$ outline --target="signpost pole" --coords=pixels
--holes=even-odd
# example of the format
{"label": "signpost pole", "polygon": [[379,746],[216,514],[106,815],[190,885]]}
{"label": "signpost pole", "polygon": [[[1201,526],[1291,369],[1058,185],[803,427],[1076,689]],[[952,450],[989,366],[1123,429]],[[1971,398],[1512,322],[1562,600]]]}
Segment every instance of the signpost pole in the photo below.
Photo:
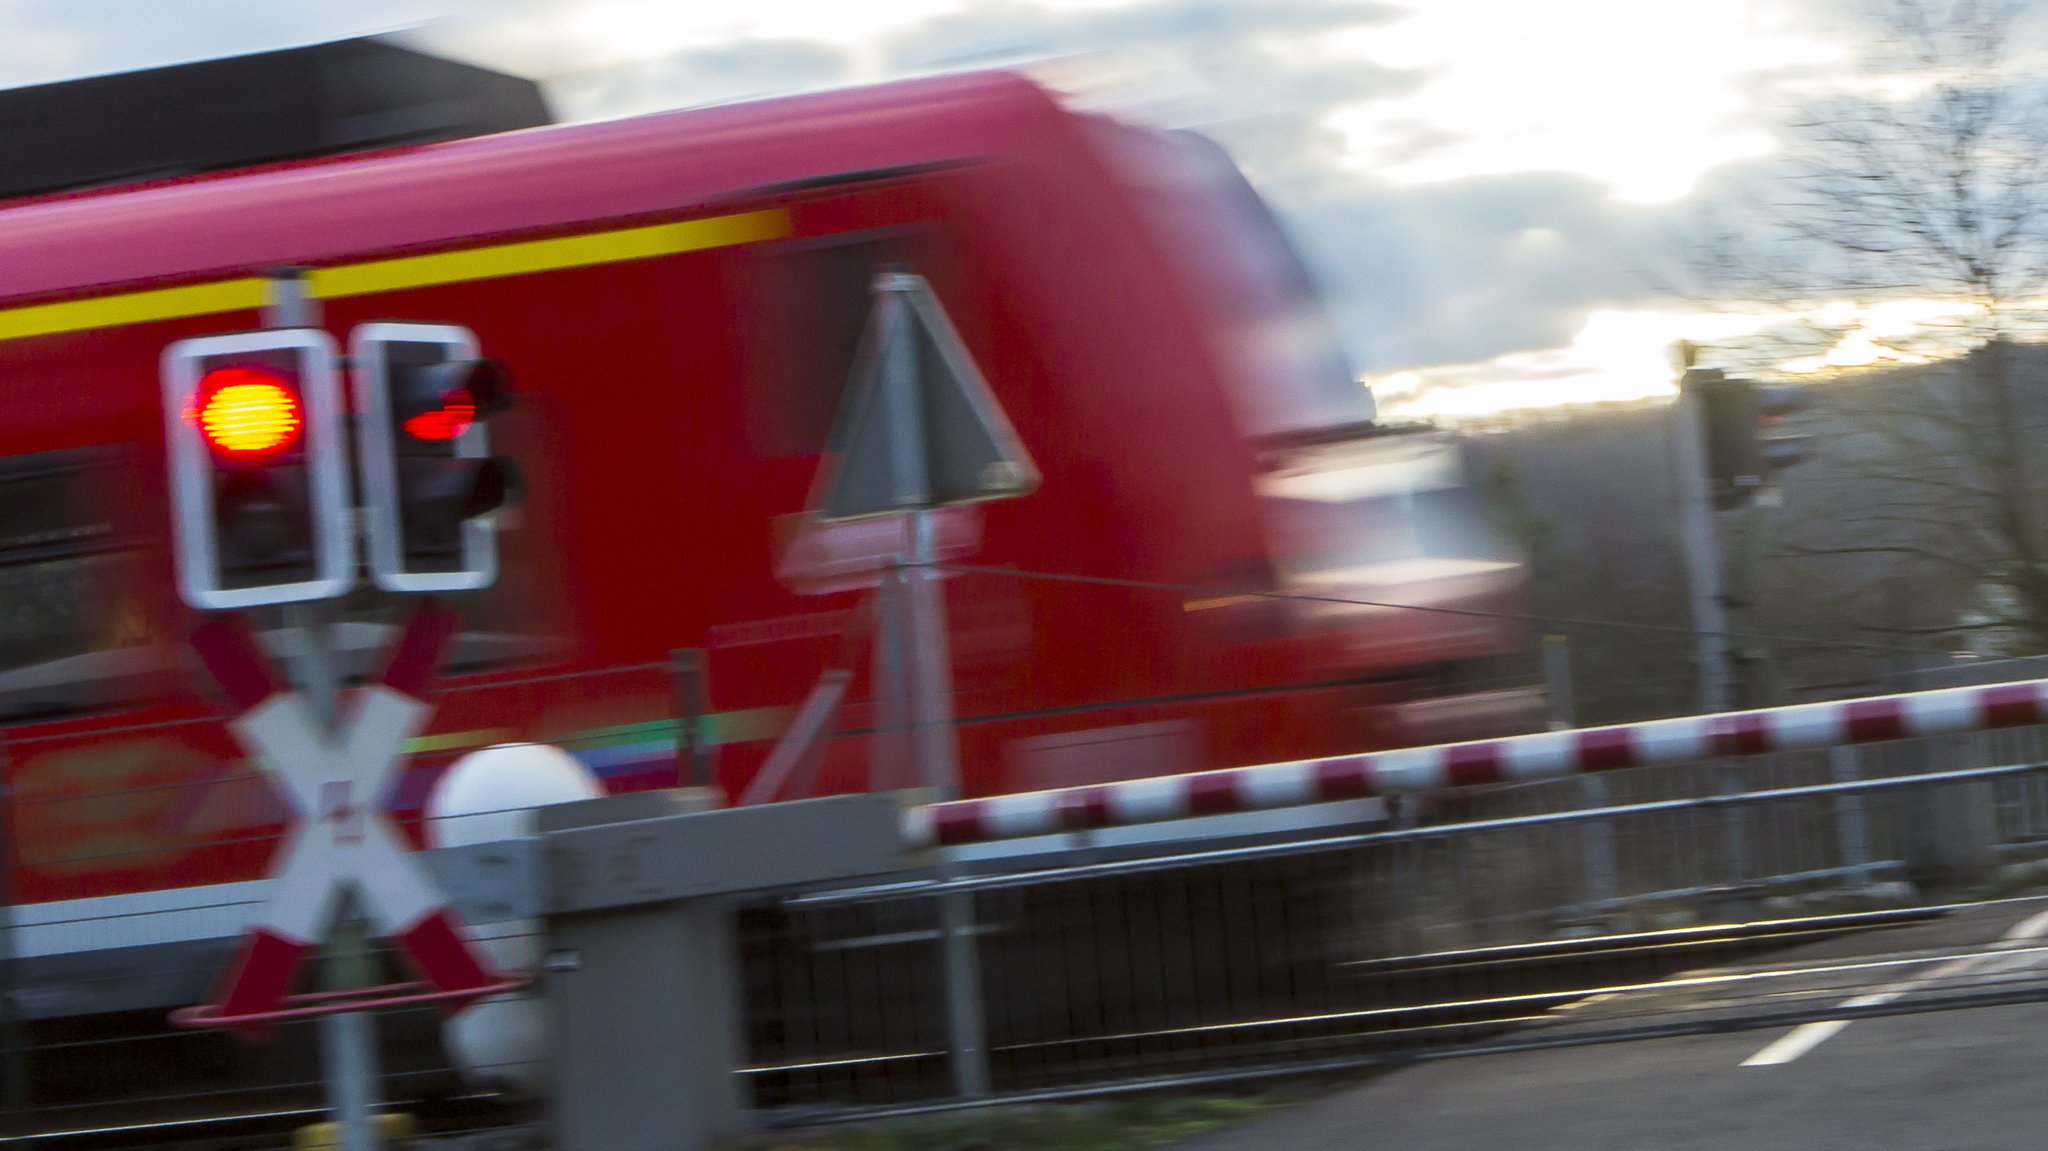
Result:
{"label": "signpost pole", "polygon": [[[907,697],[911,753],[921,785],[942,799],[959,796],[960,784],[943,588],[940,582],[937,508],[1021,496],[1038,483],[1035,471],[964,345],[926,281],[905,268],[881,269],[872,284],[874,304],[869,333],[873,355],[857,365],[852,397],[818,513],[825,521],[887,516],[898,526],[896,560],[882,576],[878,637],[901,637],[900,642],[880,641],[877,662],[888,742],[878,747],[875,762],[889,768],[900,754],[895,735]],[[950,1064],[956,1093],[965,1098],[985,1097],[990,1088],[972,894],[950,892],[937,897],[949,1019]],[[941,873],[952,874],[954,864],[942,861]]]}
{"label": "signpost pole", "polygon": [[[877,296],[881,315],[881,399],[885,406],[896,506],[906,511],[910,555],[892,574],[897,607],[892,622],[903,628],[907,640],[899,648],[909,686],[912,740],[920,784],[934,794],[951,799],[959,796],[957,745],[952,722],[950,660],[942,587],[934,567],[937,557],[928,437],[923,418],[917,327],[907,291],[915,281],[885,273]],[[989,1094],[979,961],[972,894],[955,893],[939,896],[951,1052],[950,1065],[956,1093],[967,1099]]]}
{"label": "signpost pole", "polygon": [[903,621],[907,571],[899,556],[882,572],[876,592],[873,649],[875,692],[878,702],[877,735],[873,744],[871,776],[872,786],[879,790],[898,790],[916,787],[921,776],[906,749],[909,727],[903,653],[905,628]]}
{"label": "signpost pole", "polygon": [[[361,1012],[343,1012],[320,1019],[324,1088],[330,1111],[342,1130],[343,1151],[380,1151],[373,1115],[378,1077],[373,1017]],[[332,606],[327,600],[285,605],[286,630],[296,633],[301,644],[291,664],[293,678],[307,695],[324,735],[334,737],[342,683],[333,643]],[[322,967],[323,982],[332,990],[370,985],[365,928],[350,891],[339,900]],[[305,327],[317,322],[317,304],[306,294],[304,280],[293,272],[270,277],[263,321],[270,327]]]}
{"label": "signpost pole", "polygon": [[1677,481],[1680,506],[1680,524],[1697,649],[1700,711],[1711,714],[1730,710],[1734,695],[1723,584],[1724,573],[1716,534],[1713,501],[1707,478],[1703,413],[1691,361],[1693,353],[1688,348],[1680,353],[1684,369],[1673,411]]}
{"label": "signpost pole", "polygon": [[678,725],[678,786],[703,788],[713,786],[715,772],[712,764],[711,741],[707,727],[709,712],[708,671],[705,649],[678,649],[671,652],[670,668]]}
{"label": "signpost pole", "polygon": [[[906,615],[911,631],[912,699],[917,756],[927,789],[951,799],[959,795],[957,749],[951,704],[950,657],[940,576],[933,567],[937,559],[933,512],[920,508],[909,515],[912,540],[911,566],[898,577],[906,579],[910,602]],[[954,1087],[963,1098],[985,1097],[990,1091],[973,893],[951,892],[939,896],[944,948]]]}

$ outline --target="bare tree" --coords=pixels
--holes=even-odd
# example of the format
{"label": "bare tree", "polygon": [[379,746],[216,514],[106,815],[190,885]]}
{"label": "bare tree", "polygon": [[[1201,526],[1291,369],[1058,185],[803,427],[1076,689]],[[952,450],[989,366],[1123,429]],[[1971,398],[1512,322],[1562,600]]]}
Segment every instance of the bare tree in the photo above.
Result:
{"label": "bare tree", "polygon": [[[1815,317],[1802,334],[1823,347],[1848,334],[1852,321],[1828,322],[1828,301],[1898,307],[1942,315],[1886,342],[1909,358],[1940,359],[1940,367],[1832,389],[1824,420],[1838,431],[1821,444],[1835,488],[1825,501],[1801,500],[1777,526],[1780,582],[1822,589],[1838,604],[1868,606],[1859,616],[1863,630],[2000,654],[2048,649],[2048,553],[2028,445],[2043,410],[2032,370],[2041,361],[2018,342],[2040,331],[2048,280],[2048,108],[2035,64],[2032,9],[2018,0],[1890,0],[1867,14],[1852,74],[1805,94],[1787,124],[1778,168],[1752,208],[1762,226],[1714,247],[1720,288],[1800,308]],[[1758,364],[1782,358],[1787,346],[1761,343],[1730,351]]]}

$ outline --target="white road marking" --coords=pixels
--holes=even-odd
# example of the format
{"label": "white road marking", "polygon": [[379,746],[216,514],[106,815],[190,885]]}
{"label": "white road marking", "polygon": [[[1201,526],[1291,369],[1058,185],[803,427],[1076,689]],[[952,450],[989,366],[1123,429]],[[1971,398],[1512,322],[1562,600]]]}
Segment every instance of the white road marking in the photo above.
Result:
{"label": "white road marking", "polygon": [[[1892,1001],[1913,990],[1968,971],[1981,964],[1994,961],[1996,966],[2006,967],[2019,957],[1995,955],[1997,949],[2009,948],[2038,938],[2048,931],[2048,911],[2042,911],[2020,922],[1982,954],[1951,960],[1922,975],[1898,981],[1876,992],[1846,1000],[1841,1006],[1850,1009],[1877,1006]],[[1743,1061],[1741,1066],[1770,1066],[1792,1062],[1846,1028],[1850,1020],[1829,1020],[1800,1025]]]}
{"label": "white road marking", "polygon": [[1756,1066],[1780,1064],[1793,1061],[1847,1026],[1847,1021],[1824,1021],[1798,1026],[1743,1062],[1741,1066]]}
{"label": "white road marking", "polygon": [[2048,931],[2048,910],[2043,910],[2023,921],[2012,930],[2001,942],[2016,942],[2036,938]]}

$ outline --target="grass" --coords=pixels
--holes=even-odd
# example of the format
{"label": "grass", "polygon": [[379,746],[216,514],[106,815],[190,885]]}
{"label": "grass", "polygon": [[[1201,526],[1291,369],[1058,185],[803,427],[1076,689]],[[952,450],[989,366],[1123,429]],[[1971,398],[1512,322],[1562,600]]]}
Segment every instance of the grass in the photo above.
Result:
{"label": "grass", "polygon": [[1277,1095],[1179,1096],[1162,1095],[1112,1101],[988,1109],[886,1121],[808,1133],[787,1133],[759,1138],[741,1145],[746,1151],[1132,1151],[1163,1147],[1276,1109],[1285,1103]]}

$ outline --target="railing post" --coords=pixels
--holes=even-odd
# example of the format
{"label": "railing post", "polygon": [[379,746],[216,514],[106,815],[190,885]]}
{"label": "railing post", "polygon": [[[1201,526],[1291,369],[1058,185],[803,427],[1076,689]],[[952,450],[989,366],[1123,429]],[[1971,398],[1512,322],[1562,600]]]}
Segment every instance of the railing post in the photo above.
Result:
{"label": "railing post", "polygon": [[709,713],[708,670],[705,651],[701,649],[675,649],[670,656],[670,668],[677,724],[678,786],[707,788],[713,785],[714,768],[710,733],[706,730]]}
{"label": "railing post", "polygon": [[[1613,825],[1608,819],[1586,821],[1582,841],[1582,856],[1585,875],[1585,895],[1589,904],[1602,907],[1613,907],[1619,899],[1618,865]],[[1606,779],[1598,775],[1583,776],[1580,783],[1584,806],[1595,809],[1607,807],[1611,801]]]}
{"label": "railing post", "polygon": [[[1863,797],[1857,792],[1845,792],[1835,799],[1835,817],[1841,866],[1853,876],[1852,882],[1858,889],[1867,886],[1870,880],[1870,860],[1867,838],[1867,827]],[[1831,776],[1834,782],[1847,783],[1859,781],[1862,777],[1860,750],[1852,746],[1839,746],[1830,750]]]}
{"label": "railing post", "polygon": [[[1581,852],[1584,881],[1582,889],[1588,905],[1611,908],[1618,899],[1618,868],[1613,826],[1605,820],[1584,822],[1581,831]],[[1568,637],[1554,634],[1544,636],[1542,657],[1551,731],[1564,731],[1575,726]],[[1581,775],[1579,787],[1583,806],[1597,809],[1608,805],[1610,797],[1606,779],[1598,774]]]}
{"label": "railing post", "polygon": [[[1729,884],[1739,885],[1749,877],[1747,822],[1747,810],[1742,805],[1730,805],[1723,813],[1724,850]],[[1748,790],[1741,769],[1734,764],[1722,763],[1716,766],[1718,789],[1722,795],[1739,795]]]}
{"label": "railing post", "polygon": [[986,1098],[991,1089],[983,1005],[983,995],[973,893],[954,892],[938,895],[943,955],[951,1071],[954,1090],[962,1099]]}

